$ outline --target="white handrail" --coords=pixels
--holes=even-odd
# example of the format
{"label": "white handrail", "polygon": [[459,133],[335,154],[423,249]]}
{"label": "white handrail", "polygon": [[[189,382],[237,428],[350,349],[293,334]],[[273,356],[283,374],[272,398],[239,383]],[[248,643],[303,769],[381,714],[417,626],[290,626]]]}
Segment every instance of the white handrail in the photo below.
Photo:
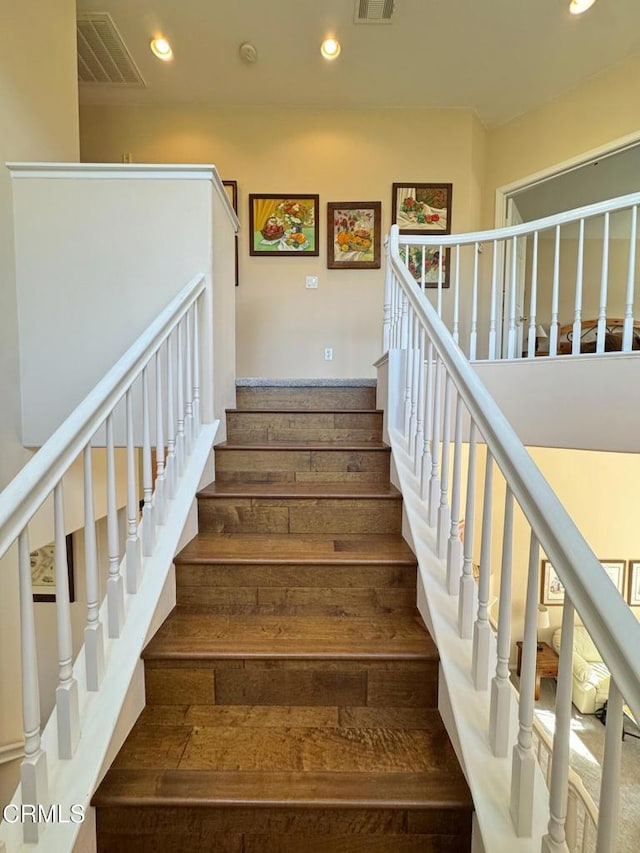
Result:
{"label": "white handrail", "polygon": [[4,554],[48,496],[78,455],[90,440],[136,376],[160,346],[176,319],[183,316],[205,290],[204,276],[195,276],[151,324],[144,336],[140,337],[60,426],[51,437],[0,494],[0,557]]}

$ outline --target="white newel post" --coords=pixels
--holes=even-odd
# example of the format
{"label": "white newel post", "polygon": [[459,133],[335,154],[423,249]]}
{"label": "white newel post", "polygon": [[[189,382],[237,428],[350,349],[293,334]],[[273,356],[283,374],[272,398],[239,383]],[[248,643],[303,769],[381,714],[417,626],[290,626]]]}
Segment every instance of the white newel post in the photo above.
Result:
{"label": "white newel post", "polygon": [[183,476],[185,464],[185,427],[184,362],[184,348],[182,326],[182,320],[177,325],[177,365],[176,369],[177,399],[177,427],[175,448],[176,468],[177,479],[179,479]]}
{"label": "white newel post", "polygon": [[549,336],[549,355],[554,357],[557,353],[558,336],[559,326],[558,318],[559,304],[559,287],[560,265],[561,228],[558,224],[555,229],[554,261],[552,291],[551,320]]}
{"label": "white newel post", "polygon": [[71,623],[70,596],[63,502],[62,484],[60,481],[54,488],[55,565],[56,607],[58,647],[59,681],[56,691],[56,701],[58,732],[58,750],[60,759],[71,759],[75,750],[80,734],[78,689],[76,680],[73,676],[73,653]]}
{"label": "white newel post", "polygon": [[155,356],[156,384],[156,475],[154,495],[154,505],[156,516],[156,523],[164,526],[166,519],[166,497],[165,488],[166,484],[163,416],[163,396],[162,373],[162,363],[159,349]]}
{"label": "white newel post", "polygon": [[113,415],[109,414],[106,424],[107,446],[107,519],[109,575],[107,583],[108,613],[108,634],[110,638],[118,638],[124,624],[124,589],[123,580],[119,567],[120,561],[116,485]]}
{"label": "white newel post", "polygon": [[[20,534],[18,541],[18,551],[20,587],[20,624],[22,675],[22,697],[25,755],[21,764],[21,794],[23,803],[49,805],[49,797],[47,763],[46,755],[41,746],[40,727],[40,708],[37,655],[29,539],[26,527]],[[37,843],[39,834],[39,824],[28,820],[24,824],[23,835],[25,843]]]}
{"label": "white newel post", "polygon": [[418,319],[412,309],[412,330],[410,356],[411,362],[411,406],[409,420],[409,427],[407,436],[408,442],[408,451],[410,454],[415,444],[415,440],[417,432],[417,408],[419,392],[419,364],[420,352],[418,344],[419,342],[419,328]]}
{"label": "white newel post", "polygon": [[127,592],[131,594],[137,593],[140,582],[142,565],[141,544],[138,534],[138,501],[136,483],[136,473],[133,422],[133,398],[132,391],[130,387],[126,393],[126,432],[127,454],[127,529],[126,552],[126,572]]}
{"label": "white newel post", "polygon": [[531,837],[533,828],[533,803],[536,760],[532,739],[536,670],[538,593],[539,571],[539,545],[536,537],[532,529],[530,540],[522,661],[520,685],[518,740],[513,749],[510,811],[517,837]]}
{"label": "white newel post", "polygon": [[477,432],[475,422],[472,420],[470,427],[468,459],[468,470],[464,534],[462,574],[460,578],[460,585],[458,605],[458,629],[460,637],[464,639],[471,639],[473,631],[473,618],[474,588],[472,559],[473,555],[475,507]]}
{"label": "white newel post", "polygon": [[512,237],[510,281],[509,294],[508,340],[507,341],[507,356],[510,360],[516,357],[515,347],[516,341],[516,306],[517,302],[516,298],[517,286],[517,236]]}
{"label": "white newel post", "polygon": [[424,426],[424,441],[421,455],[420,470],[416,472],[420,479],[420,494],[423,500],[427,498],[429,477],[431,468],[431,449],[433,398],[433,357],[434,349],[433,344],[429,341],[427,345],[427,360],[425,370],[426,374],[425,385]]}
{"label": "white newel post", "polygon": [[497,646],[497,662],[496,673],[492,681],[491,690],[490,725],[489,739],[495,757],[505,757],[509,755],[510,732],[510,709],[512,697],[508,666],[510,650],[511,594],[513,527],[513,494],[507,485],[505,500],[503,546],[502,553]]}
{"label": "white newel post", "polygon": [[537,281],[538,259],[538,245],[539,235],[537,231],[533,235],[532,259],[531,272],[531,286],[529,317],[529,324],[527,348],[527,358],[534,358],[536,354],[537,314]]}
{"label": "white newel post", "polygon": [[574,307],[574,318],[572,330],[572,355],[580,354],[583,289],[584,249],[584,241],[585,221],[581,218],[579,226],[578,251],[577,261],[576,284]]}
{"label": "white newel post", "polygon": [[462,433],[462,399],[459,392],[456,396],[454,436],[454,462],[453,467],[450,533],[447,548],[447,590],[450,596],[458,594],[463,560],[462,543],[460,537],[460,503],[461,481]]}
{"label": "white newel post", "polygon": [[200,383],[200,342],[199,319],[199,302],[197,299],[193,307],[193,392],[193,430],[194,438],[198,437],[201,427]]}
{"label": "white newel post", "polygon": [[604,353],[605,349],[606,322],[607,312],[608,275],[609,269],[609,247],[610,225],[610,213],[607,211],[604,216],[602,256],[601,284],[600,291],[599,310],[597,332],[596,353]]}
{"label": "white newel post", "polygon": [[185,437],[185,459],[189,457],[192,452],[194,432],[193,425],[193,391],[192,368],[192,351],[191,322],[190,311],[187,312],[184,318],[185,328],[185,423],[184,427]]}
{"label": "white newel post", "polygon": [[484,486],[483,510],[478,592],[478,614],[474,626],[472,664],[472,677],[475,689],[479,691],[487,690],[489,683],[489,656],[491,632],[488,609],[489,605],[493,496],[493,458],[487,446]]}
{"label": "white newel post", "polygon": [[412,335],[410,317],[410,307],[408,299],[403,291],[402,334],[403,366],[404,372],[404,396],[401,414],[401,430],[406,439],[409,434],[409,420],[411,408],[411,374],[412,368],[411,341]]}
{"label": "white newel post", "polygon": [[498,262],[499,250],[498,241],[494,239],[493,245],[492,270],[490,304],[488,354],[489,360],[494,360],[496,356],[497,329],[496,324],[497,297],[498,287]]}
{"label": "white newel post", "polygon": [[420,326],[419,340],[418,345],[418,374],[417,378],[418,386],[418,390],[416,424],[416,430],[415,439],[413,447],[409,449],[410,456],[413,456],[413,470],[416,476],[420,476],[421,465],[422,461],[422,453],[424,445],[424,427],[425,389],[425,358],[426,332],[424,327]]}
{"label": "white newel post", "polygon": [[173,358],[173,332],[167,337],[167,447],[166,470],[166,480],[168,496],[170,500],[174,499],[177,491],[176,450],[175,425],[174,373]]}
{"label": "white newel post", "polygon": [[476,241],[474,245],[474,265],[473,280],[472,297],[471,320],[470,339],[469,360],[474,361],[477,355],[478,310],[478,289],[479,245]]}
{"label": "white newel post", "polygon": [[441,559],[446,557],[451,515],[448,502],[449,476],[451,402],[452,386],[452,381],[447,373],[445,380],[445,386],[443,420],[443,432],[441,456],[441,470],[440,497],[437,518],[437,554]]}
{"label": "white newel post", "polygon": [[439,355],[436,355],[434,370],[433,414],[431,452],[431,471],[428,488],[428,522],[430,527],[435,527],[437,522],[437,513],[439,502],[440,485],[439,476],[440,435],[441,403],[441,389],[442,367]]}
{"label": "white newel post", "polygon": [[570,743],[572,673],[574,622],[575,608],[566,593],[563,608],[561,642],[556,693],[556,724],[553,742],[553,754],[550,789],[550,816],[547,834],[542,838],[541,853],[570,853],[566,840],[565,825],[567,813],[569,755]]}
{"label": "white newel post", "polygon": [[153,501],[152,463],[151,454],[150,425],[149,392],[148,365],[143,368],[142,377],[143,417],[143,450],[142,454],[143,472],[143,555],[147,557],[152,555],[155,545],[155,511]]}
{"label": "white newel post", "polygon": [[625,307],[622,350],[625,352],[630,352],[632,348],[633,326],[633,311],[635,276],[636,250],[637,230],[637,217],[638,207],[634,204],[632,211],[630,233],[629,254],[626,295],[625,298]]}
{"label": "white newel post", "polygon": [[383,312],[383,331],[382,350],[383,354],[388,352],[391,346],[391,326],[392,320],[391,316],[392,304],[392,273],[389,255],[389,239],[385,237],[385,257],[386,261],[385,272],[385,282]]}
{"label": "white newel post", "polygon": [[87,688],[91,691],[99,690],[104,674],[104,650],[103,627],[99,617],[100,597],[95,522],[91,442],[84,448],[84,522],[86,586],[87,590],[87,622],[84,633]]}
{"label": "white newel post", "polygon": [[623,698],[615,682],[611,679],[607,705],[605,743],[603,766],[601,779],[597,844],[597,851],[616,851],[618,834],[620,778],[621,757],[623,730]]}

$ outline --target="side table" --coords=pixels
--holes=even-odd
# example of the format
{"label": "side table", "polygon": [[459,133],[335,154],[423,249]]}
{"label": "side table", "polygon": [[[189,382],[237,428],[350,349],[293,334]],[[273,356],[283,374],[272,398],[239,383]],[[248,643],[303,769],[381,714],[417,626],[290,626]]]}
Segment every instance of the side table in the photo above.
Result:
{"label": "side table", "polygon": [[[559,658],[556,652],[548,643],[539,642],[536,657],[536,676],[534,697],[537,701],[540,697],[541,681],[541,677],[550,677],[557,678]],[[517,676],[521,675],[523,643],[521,640],[516,643],[517,649]]]}

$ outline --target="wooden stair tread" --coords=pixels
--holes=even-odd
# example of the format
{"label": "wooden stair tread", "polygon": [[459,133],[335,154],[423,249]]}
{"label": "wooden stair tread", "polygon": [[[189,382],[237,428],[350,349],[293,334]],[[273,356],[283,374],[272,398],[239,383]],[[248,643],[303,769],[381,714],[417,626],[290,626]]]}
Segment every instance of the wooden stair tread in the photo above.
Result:
{"label": "wooden stair tread", "polygon": [[190,542],[176,557],[176,563],[264,563],[275,564],[284,563],[327,564],[389,564],[416,565],[416,557],[401,536],[394,534],[348,534],[342,535],[304,534],[224,534],[201,534]]}
{"label": "wooden stair tread", "polygon": [[144,659],[214,659],[222,657],[249,658],[276,658],[316,660],[330,659],[351,660],[402,659],[437,660],[437,651],[434,643],[417,616],[389,615],[375,617],[261,616],[213,616],[177,607],[147,646],[143,654]]}
{"label": "wooden stair tread", "polygon": [[390,446],[380,441],[355,441],[351,442],[315,441],[304,439],[297,440],[289,439],[276,442],[248,441],[226,441],[215,446],[216,451],[264,450],[275,451],[300,450],[320,451],[333,450],[340,452],[359,451],[377,451],[390,453]]}
{"label": "wooden stair tread", "polygon": [[273,414],[296,415],[312,415],[316,414],[329,415],[373,414],[378,415],[383,415],[383,410],[375,408],[334,408],[330,409],[324,408],[309,408],[281,407],[275,406],[269,409],[261,408],[246,408],[242,407],[238,408],[228,408],[225,410],[227,414],[234,414],[238,413],[247,414]]}
{"label": "wooden stair tread", "polygon": [[109,770],[93,798],[92,805],[100,807],[123,805],[162,806],[290,806],[311,808],[336,807],[364,807],[432,810],[439,809],[473,807],[461,770],[453,773],[405,772],[336,773],[327,771],[299,772],[220,771],[210,770],[162,770],[154,769],[120,770]]}
{"label": "wooden stair tread", "polygon": [[214,482],[199,492],[197,497],[214,499],[219,497],[291,499],[390,499],[401,500],[401,493],[392,484],[333,482],[301,483],[292,482],[270,483]]}

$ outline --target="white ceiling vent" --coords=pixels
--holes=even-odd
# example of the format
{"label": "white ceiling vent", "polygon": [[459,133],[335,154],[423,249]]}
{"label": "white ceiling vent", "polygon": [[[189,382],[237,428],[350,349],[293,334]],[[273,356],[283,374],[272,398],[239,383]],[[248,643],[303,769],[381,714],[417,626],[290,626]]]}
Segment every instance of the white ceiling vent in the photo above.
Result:
{"label": "white ceiling vent", "polygon": [[109,13],[82,13],[77,16],[77,40],[78,82],[84,84],[93,84],[127,86],[146,86],[145,82],[121,37]]}
{"label": "white ceiling vent", "polygon": [[394,9],[394,0],[355,0],[354,21],[359,24],[370,24],[391,23],[391,19]]}

